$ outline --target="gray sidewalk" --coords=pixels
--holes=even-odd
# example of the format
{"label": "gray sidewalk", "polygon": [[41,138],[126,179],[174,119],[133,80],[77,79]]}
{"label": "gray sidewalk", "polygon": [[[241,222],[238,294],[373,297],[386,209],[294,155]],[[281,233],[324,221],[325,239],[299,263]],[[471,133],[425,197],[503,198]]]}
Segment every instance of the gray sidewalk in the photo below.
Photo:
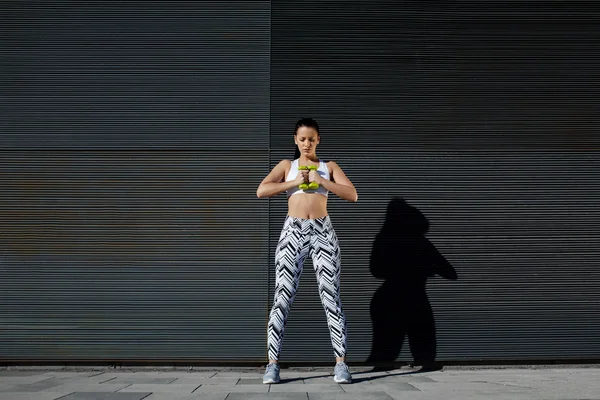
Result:
{"label": "gray sidewalk", "polygon": [[572,399],[583,400],[600,399],[600,366],[467,368],[463,367],[447,367],[441,371],[423,373],[407,368],[384,372],[369,372],[371,368],[350,366],[355,381],[349,385],[339,385],[332,381],[332,369],[319,368],[309,369],[294,368],[281,370],[282,383],[275,385],[262,385],[262,369],[197,368],[193,369],[153,368],[120,369],[98,368],[0,368],[0,400],[96,400],[187,400],[196,399],[217,400],[266,399],[307,400],[374,400],[409,399],[413,400],[436,399],[450,400],[489,399]]}

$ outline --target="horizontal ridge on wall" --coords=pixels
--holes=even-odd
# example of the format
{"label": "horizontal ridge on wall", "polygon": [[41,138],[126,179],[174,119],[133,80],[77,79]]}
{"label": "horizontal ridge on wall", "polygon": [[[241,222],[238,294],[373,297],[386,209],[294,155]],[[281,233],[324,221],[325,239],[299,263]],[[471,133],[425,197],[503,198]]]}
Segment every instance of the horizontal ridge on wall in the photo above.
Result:
{"label": "horizontal ridge on wall", "polygon": [[[595,228],[600,222],[599,192],[596,188],[600,150],[596,96],[599,44],[596,26],[600,12],[589,2],[440,2],[367,0],[346,2],[324,1],[272,1],[271,164],[294,155],[293,129],[296,119],[313,116],[320,123],[321,141],[316,153],[322,160],[335,160],[357,187],[359,202],[350,204],[329,193],[328,207],[342,250],[341,296],[348,319],[349,362],[395,362],[591,359],[600,357],[600,312],[593,306],[598,299],[600,280],[597,264],[600,236]],[[299,362],[330,361],[333,354],[314,275],[308,262],[286,332],[285,359]],[[271,201],[270,252],[274,252],[286,208],[285,195]]]}
{"label": "horizontal ridge on wall", "polygon": [[600,63],[600,42],[595,29],[600,13],[591,2],[432,2],[402,1],[351,1],[342,5],[336,1],[273,2],[272,79],[272,132],[271,147],[279,149],[293,146],[290,140],[294,122],[301,117],[315,117],[321,124],[323,146],[342,151],[351,151],[357,147],[364,151],[437,150],[565,150],[584,151],[600,149],[599,125],[596,115],[599,107],[597,70]]}
{"label": "horizontal ridge on wall", "polygon": [[[2,155],[2,199],[0,210],[3,278],[0,284],[3,300],[0,310],[2,349],[0,359],[75,360],[172,360],[233,359],[237,361],[260,359],[264,353],[265,341],[264,324],[267,271],[263,266],[267,251],[268,204],[255,198],[256,183],[261,179],[268,155],[262,150],[243,154],[245,168],[239,169],[240,154],[234,152],[215,154],[199,152],[101,152],[82,151],[52,152],[4,151]],[[243,345],[239,340],[239,326],[244,326]]]}
{"label": "horizontal ridge on wall", "polygon": [[2,59],[2,90],[5,102],[0,120],[0,148],[7,149],[194,149],[209,150],[252,149],[258,147],[257,138],[268,134],[269,104],[270,1],[212,1],[190,2],[89,1],[84,2],[62,1],[45,2],[21,1],[7,3],[2,7],[5,23],[0,31],[7,39],[0,48]]}

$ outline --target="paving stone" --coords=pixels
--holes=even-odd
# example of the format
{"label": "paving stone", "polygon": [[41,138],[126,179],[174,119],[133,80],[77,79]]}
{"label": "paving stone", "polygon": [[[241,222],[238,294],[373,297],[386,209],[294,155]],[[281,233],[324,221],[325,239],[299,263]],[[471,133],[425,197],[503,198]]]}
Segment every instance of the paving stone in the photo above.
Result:
{"label": "paving stone", "polygon": [[188,379],[186,378],[195,379],[208,379],[216,375],[217,375],[218,371],[207,372],[188,371],[184,372],[164,372],[160,373],[157,377],[164,378],[169,378]]}
{"label": "paving stone", "polygon": [[[475,400],[467,395],[463,394],[457,397],[451,395],[441,394],[435,394],[419,392],[393,391],[387,391],[386,394],[390,396],[394,400],[462,400]],[[501,399],[497,398],[481,397],[481,396],[476,399],[479,400],[501,400]],[[532,399],[523,399],[510,397],[502,399],[502,400],[534,400]]]}
{"label": "paving stone", "polygon": [[5,370],[1,370],[0,373],[0,377],[5,377],[3,376],[12,377],[26,377],[30,376],[41,375],[39,372],[35,371],[19,371]]}
{"label": "paving stone", "polygon": [[[295,378],[285,377],[280,377],[280,379],[279,384],[284,385],[290,384],[294,383],[300,385],[304,385],[304,378],[299,378],[301,377]],[[262,384],[262,379],[261,377],[258,381]],[[316,383],[320,383],[318,382],[313,382]]]}
{"label": "paving stone", "polygon": [[386,371],[375,371],[357,372],[353,372],[352,369],[350,371],[354,378],[355,377],[373,377],[384,376],[388,376],[388,372]]}
{"label": "paving stone", "polygon": [[25,376],[0,376],[0,384],[21,385],[25,385],[48,380],[54,378],[47,376],[36,374],[37,375]]}
{"label": "paving stone", "polygon": [[200,385],[196,384],[180,384],[176,385],[170,384],[133,384],[120,390],[120,392],[137,392],[166,393],[170,393],[189,394],[195,391]]}
{"label": "paving stone", "polygon": [[[201,378],[197,379],[193,379],[186,377],[180,378],[170,383],[173,385],[185,384],[208,385],[236,385],[240,380],[240,378],[233,377],[229,378],[211,378],[203,379]],[[258,380],[256,381],[262,382],[262,380]]]}
{"label": "paving stone", "polygon": [[167,393],[158,393],[152,394],[142,400],[226,400],[229,393],[223,393],[202,393],[199,395],[190,394],[188,395],[182,395]]}
{"label": "paving stone", "polygon": [[382,391],[376,391],[372,392],[368,391],[357,393],[318,393],[308,392],[308,400],[394,400],[389,395]]}
{"label": "paving stone", "polygon": [[95,392],[76,392],[60,398],[60,400],[139,400],[144,399],[152,393],[117,393]]}
{"label": "paving stone", "polygon": [[175,378],[163,378],[143,377],[125,377],[124,378],[120,377],[114,380],[108,381],[112,384],[169,384],[177,379]]}
{"label": "paving stone", "polygon": [[4,393],[0,393],[0,400],[57,400],[69,393],[61,393],[57,392],[47,393],[43,392],[29,393],[23,393],[8,392]]}
{"label": "paving stone", "polygon": [[65,383],[75,383],[77,384],[82,383],[91,384],[107,382],[118,378],[117,374],[107,374],[101,373],[99,374],[94,374],[84,375],[86,374],[78,375],[80,374],[70,376],[65,374],[66,375],[58,374],[60,375],[48,374],[44,375],[46,379],[53,378],[61,381]]}
{"label": "paving stone", "polygon": [[288,384],[282,384],[264,385],[266,386],[270,386],[270,392],[278,393],[285,392],[344,392],[340,385],[333,382],[330,384],[298,384],[294,383]]}
{"label": "paving stone", "polygon": [[333,379],[333,374],[332,376],[322,377],[308,378],[304,378],[303,380],[304,384],[331,384],[335,384],[334,380]]}
{"label": "paving stone", "polygon": [[200,373],[175,372],[171,370],[162,375],[155,372],[131,372],[90,370],[86,372],[45,370],[20,370],[0,369],[0,400],[73,400],[74,394],[108,400],[212,400],[264,399],[343,400],[436,400],[442,398],[446,400],[536,400],[600,400],[600,368],[579,368],[565,369],[489,369],[484,371],[472,370],[445,372],[410,373],[406,369],[388,373],[374,372],[354,373],[354,383],[349,385],[339,385],[334,382],[328,369],[304,371],[283,370],[281,375],[282,381],[279,385],[262,385],[262,373],[252,373],[226,370],[220,376],[217,370]]}
{"label": "paving stone", "polygon": [[126,393],[121,392],[119,393],[113,393],[108,396],[108,397],[102,399],[105,400],[138,400],[145,399],[152,393],[134,393],[136,392]]}
{"label": "paving stone", "polygon": [[262,379],[247,379],[243,378],[245,379],[239,379],[239,382],[238,380],[237,385],[263,385]]}
{"label": "paving stone", "polygon": [[282,377],[289,377],[304,378],[313,376],[328,375],[332,372],[333,372],[333,368],[332,370],[326,372],[322,371],[297,371],[282,369],[280,373]]}
{"label": "paving stone", "polygon": [[[37,392],[42,391],[59,386],[60,386],[64,383],[60,381],[51,378],[46,380],[28,384],[18,384],[13,386],[10,391],[15,392]],[[2,392],[6,392],[8,390],[1,390]]]}
{"label": "paving stone", "polygon": [[112,373],[107,373],[107,375],[113,375],[117,376],[121,378],[140,377],[162,378],[168,378],[168,376],[162,376],[162,374],[158,372],[147,372],[142,371],[138,372],[132,372]]}
{"label": "paving stone", "polygon": [[397,391],[419,391],[419,388],[407,383],[399,382],[391,382],[389,383],[385,383],[377,384],[379,383],[365,384],[352,384],[343,386],[344,391],[350,393],[361,392],[384,391],[391,389]]}
{"label": "paving stone", "polygon": [[83,379],[94,376],[103,374],[103,372],[72,372],[55,371],[51,372],[47,372],[40,375],[40,376],[44,376],[50,378],[63,379],[67,378],[78,379]]}
{"label": "paving stone", "polygon": [[265,399],[274,400],[307,400],[307,393],[231,393],[227,398],[227,400],[261,400]]}
{"label": "paving stone", "polygon": [[228,393],[266,393],[269,391],[269,387],[274,385],[268,385],[262,384],[264,385],[203,385],[193,392],[196,395],[203,393],[212,393],[216,392],[221,393],[221,392]]}
{"label": "paving stone", "polygon": [[[304,380],[304,378],[280,378],[280,385],[294,384],[298,384],[302,385],[306,383]],[[310,383],[316,383],[318,384],[320,382],[314,382],[310,381]],[[258,381],[262,384],[262,378]],[[324,382],[322,383],[327,383],[325,382]]]}
{"label": "paving stone", "polygon": [[212,377],[215,378],[228,378],[235,377],[245,379],[262,379],[264,372],[262,373],[249,373],[227,372],[218,372],[217,374]]}
{"label": "paving stone", "polygon": [[[79,392],[116,392],[121,390],[130,386],[125,384],[98,384],[72,383],[70,384],[65,384],[50,388],[43,391],[46,392],[64,392],[68,393]],[[139,390],[139,392],[151,392],[146,390]]]}
{"label": "paving stone", "polygon": [[[374,377],[365,379],[372,383],[385,382],[403,382],[408,383],[413,382],[417,382],[436,383],[437,381],[431,378],[426,376],[404,375],[398,376],[388,376]],[[356,381],[361,381],[359,377],[359,379],[353,379]]]}

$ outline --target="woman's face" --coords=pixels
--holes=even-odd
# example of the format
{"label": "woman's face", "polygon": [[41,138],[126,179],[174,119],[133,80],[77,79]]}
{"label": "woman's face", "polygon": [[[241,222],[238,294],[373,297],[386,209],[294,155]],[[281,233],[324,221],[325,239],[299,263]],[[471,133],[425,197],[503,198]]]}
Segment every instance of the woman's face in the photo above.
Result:
{"label": "woman's face", "polygon": [[300,153],[306,157],[313,156],[316,154],[316,148],[320,141],[319,133],[313,128],[303,126],[298,128],[294,140],[300,151]]}

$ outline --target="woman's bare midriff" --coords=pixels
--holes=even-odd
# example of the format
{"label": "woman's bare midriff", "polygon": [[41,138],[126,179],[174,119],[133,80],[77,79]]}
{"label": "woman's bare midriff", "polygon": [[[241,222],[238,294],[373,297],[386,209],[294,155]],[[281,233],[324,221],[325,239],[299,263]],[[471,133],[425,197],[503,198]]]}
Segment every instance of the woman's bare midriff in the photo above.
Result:
{"label": "woman's bare midriff", "polygon": [[327,198],[321,194],[311,193],[299,193],[289,197],[288,202],[288,215],[292,217],[307,219],[318,219],[327,216]]}

